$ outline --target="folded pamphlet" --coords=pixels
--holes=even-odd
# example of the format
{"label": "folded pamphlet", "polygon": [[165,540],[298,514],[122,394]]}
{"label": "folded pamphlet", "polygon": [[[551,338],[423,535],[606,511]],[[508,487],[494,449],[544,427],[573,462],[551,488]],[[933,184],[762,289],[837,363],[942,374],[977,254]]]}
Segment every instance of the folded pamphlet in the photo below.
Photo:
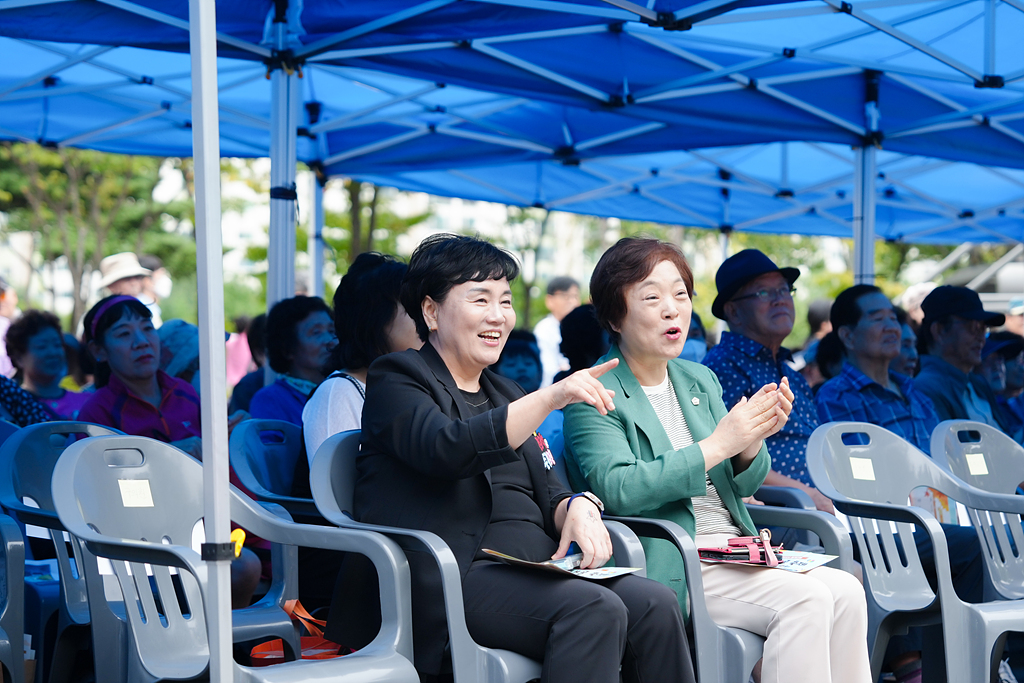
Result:
{"label": "folded pamphlet", "polygon": [[517,558],[489,549],[483,549],[484,552],[510,565],[527,567],[574,577],[595,580],[603,580],[613,578],[640,571],[639,567],[602,567],[594,569],[581,569],[580,565],[583,559],[583,554],[573,554],[560,559],[541,562],[533,562]]}

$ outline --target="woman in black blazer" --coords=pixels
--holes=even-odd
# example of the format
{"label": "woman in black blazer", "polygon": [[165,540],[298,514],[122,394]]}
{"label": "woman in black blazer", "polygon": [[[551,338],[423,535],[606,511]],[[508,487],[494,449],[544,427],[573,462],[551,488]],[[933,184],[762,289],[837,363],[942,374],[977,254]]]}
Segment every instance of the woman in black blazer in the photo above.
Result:
{"label": "woman in black blazer", "polygon": [[[511,255],[480,239],[438,234],[425,240],[412,255],[401,298],[425,343],[421,350],[385,355],[370,365],[362,423],[362,451],[358,460],[354,512],[359,521],[433,531],[450,546],[460,566],[468,627],[475,640],[486,647],[508,649],[544,662],[544,681],[619,682],[621,673],[626,681],[694,681],[681,617],[673,592],[658,583],[631,575],[599,582],[555,576],[505,565],[481,552],[485,547],[536,562],[565,555],[572,541],[584,552],[583,567],[601,567],[611,556],[611,544],[600,516],[602,504],[593,494],[570,494],[551,470],[554,460],[535,430],[550,411],[582,400],[605,412],[614,408],[612,395],[596,379],[616,362],[579,372],[532,395],[486,368],[497,360],[515,321],[509,285],[519,270]],[[442,671],[447,630],[437,569],[429,555],[411,552],[415,654],[417,670],[430,677]]]}

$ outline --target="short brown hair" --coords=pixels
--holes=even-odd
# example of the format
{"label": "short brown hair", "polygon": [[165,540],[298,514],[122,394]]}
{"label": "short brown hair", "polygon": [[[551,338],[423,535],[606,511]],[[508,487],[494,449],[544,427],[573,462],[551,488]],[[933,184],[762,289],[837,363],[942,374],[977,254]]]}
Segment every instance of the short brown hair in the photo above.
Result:
{"label": "short brown hair", "polygon": [[643,281],[661,261],[669,261],[677,267],[689,294],[693,296],[693,275],[684,255],[676,245],[651,238],[627,237],[621,239],[603,254],[594,271],[590,283],[590,291],[599,323],[607,330],[613,341],[618,342],[620,336],[612,327],[620,325],[627,312],[626,290],[629,286]]}

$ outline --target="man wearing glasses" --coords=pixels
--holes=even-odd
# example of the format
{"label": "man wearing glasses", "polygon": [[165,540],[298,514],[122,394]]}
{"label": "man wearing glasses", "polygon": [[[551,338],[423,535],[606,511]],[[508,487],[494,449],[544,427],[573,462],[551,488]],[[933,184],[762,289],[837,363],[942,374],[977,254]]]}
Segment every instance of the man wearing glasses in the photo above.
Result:
{"label": "man wearing glasses", "polygon": [[973,371],[980,364],[988,327],[1003,325],[1005,318],[1003,314],[984,310],[978,293],[968,288],[945,285],[934,289],[922,302],[924,319],[919,330],[918,347],[920,354],[921,369],[914,382],[914,387],[932,400],[940,420],[965,419],[983,422],[1011,434],[1010,426],[1006,424],[994,393],[983,377]]}
{"label": "man wearing glasses", "polygon": [[764,485],[798,488],[809,494],[818,509],[834,513],[832,502],[813,488],[806,465],[806,448],[809,437],[819,423],[812,391],[804,378],[787,363],[793,359],[790,351],[781,345],[792,331],[795,317],[792,286],[801,273],[794,267],[778,268],[763,252],[748,248],[732,256],[724,262],[716,274],[717,296],[712,305],[713,315],[727,322],[730,331],[723,333],[720,343],[710,350],[702,362],[718,375],[723,391],[723,401],[729,409],[745,396],[749,398],[767,383],[779,383],[786,377],[795,396],[792,413],[785,427],[766,441],[772,460],[772,469],[765,480]]}

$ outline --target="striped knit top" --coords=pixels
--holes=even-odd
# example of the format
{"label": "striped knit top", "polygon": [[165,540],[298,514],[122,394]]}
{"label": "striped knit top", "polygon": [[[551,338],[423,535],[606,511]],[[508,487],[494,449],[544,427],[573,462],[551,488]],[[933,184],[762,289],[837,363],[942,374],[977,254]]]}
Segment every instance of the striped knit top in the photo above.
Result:
{"label": "striped knit top", "polygon": [[[655,412],[666,432],[674,449],[679,450],[694,443],[693,437],[687,424],[671,381],[666,373],[665,381],[656,386],[642,387]],[[731,536],[741,536],[741,531],[735,523],[706,472],[707,495],[692,497],[697,535],[718,534],[727,534]]]}

